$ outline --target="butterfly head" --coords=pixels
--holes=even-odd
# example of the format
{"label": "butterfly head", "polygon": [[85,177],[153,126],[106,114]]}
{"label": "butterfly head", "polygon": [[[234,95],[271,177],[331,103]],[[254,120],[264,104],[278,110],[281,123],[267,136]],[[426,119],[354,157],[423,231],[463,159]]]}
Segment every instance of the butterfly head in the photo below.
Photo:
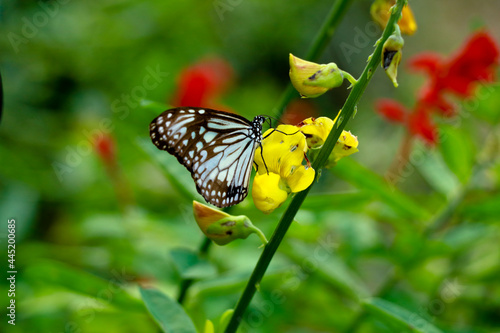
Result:
{"label": "butterfly head", "polygon": [[257,116],[256,116],[253,121],[254,125],[262,126],[262,124],[266,121],[266,117],[264,116],[259,116],[261,115]]}

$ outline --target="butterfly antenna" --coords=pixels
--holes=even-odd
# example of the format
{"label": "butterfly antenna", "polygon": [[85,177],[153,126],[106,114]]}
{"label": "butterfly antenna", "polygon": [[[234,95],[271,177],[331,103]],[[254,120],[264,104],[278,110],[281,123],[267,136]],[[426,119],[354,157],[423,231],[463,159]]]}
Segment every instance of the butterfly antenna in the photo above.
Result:
{"label": "butterfly antenna", "polygon": [[285,135],[294,135],[300,132],[300,130],[295,131],[297,132],[291,133],[286,133],[275,128],[273,128],[273,130],[262,138],[265,139],[273,133],[276,132],[278,132]]}
{"label": "butterfly antenna", "polygon": [[271,116],[266,115],[262,115],[269,121],[270,127],[273,127],[271,121],[271,119],[276,121],[279,124],[284,124],[283,122],[276,118]]}

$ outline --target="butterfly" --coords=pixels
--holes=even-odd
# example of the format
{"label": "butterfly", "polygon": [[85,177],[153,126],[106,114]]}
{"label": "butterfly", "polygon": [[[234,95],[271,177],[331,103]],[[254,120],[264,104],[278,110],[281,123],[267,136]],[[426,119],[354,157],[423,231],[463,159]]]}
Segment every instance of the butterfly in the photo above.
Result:
{"label": "butterfly", "polygon": [[256,116],[252,121],[235,114],[206,108],[184,107],[179,107],[164,111],[150,123],[150,136],[152,141],[158,149],[163,150],[177,157],[178,161],[187,168],[196,184],[197,191],[204,197],[206,201],[220,208],[234,205],[242,201],[248,195],[248,188],[256,147],[261,146],[262,134],[262,126],[267,118],[263,116]]}

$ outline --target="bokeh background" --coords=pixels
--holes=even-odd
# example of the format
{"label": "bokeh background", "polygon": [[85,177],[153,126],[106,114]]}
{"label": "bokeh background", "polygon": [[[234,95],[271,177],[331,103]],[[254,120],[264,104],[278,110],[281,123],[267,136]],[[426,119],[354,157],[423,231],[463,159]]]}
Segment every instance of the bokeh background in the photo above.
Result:
{"label": "bokeh background", "polygon": [[[196,250],[204,237],[192,218],[191,204],[166,177],[168,173],[194,192],[194,186],[187,171],[166,153],[151,151],[147,125],[164,108],[181,98],[183,73],[202,61],[215,61],[226,81],[212,106],[234,111],[250,119],[259,114],[272,115],[288,82],[288,53],[305,56],[333,1],[209,1],[103,0],[98,2],[54,1],[9,1],[0,3],[0,66],[4,91],[4,109],[0,126],[0,205],[2,250],[6,254],[7,218],[16,218],[16,306],[16,327],[8,325],[5,314],[0,324],[4,332],[159,332],[159,328],[140,301],[137,285],[154,286],[175,299],[181,279],[171,251],[179,247]],[[499,193],[500,165],[496,159],[464,186],[444,161],[439,146],[430,148],[419,142],[415,148],[425,152],[425,161],[406,173],[397,190],[366,180],[378,173],[381,180],[393,161],[406,130],[383,120],[372,107],[377,98],[389,96],[411,107],[425,78],[406,71],[404,62],[414,54],[431,49],[449,56],[478,27],[484,26],[498,42],[500,38],[499,1],[410,1],[418,24],[417,34],[405,38],[404,56],[399,73],[399,89],[394,88],[381,69],[376,73],[347,128],[358,137],[360,152],[339,163],[339,171],[325,172],[301,210],[252,303],[245,327],[251,332],[402,332],[369,311],[361,315],[360,298],[379,294],[385,280],[397,277],[382,297],[401,306],[445,332],[499,332],[500,298]],[[217,321],[223,311],[234,306],[261,252],[257,236],[222,247],[213,246],[186,300],[185,308],[200,330],[206,319]],[[376,29],[369,15],[370,1],[354,1],[319,62],[335,62],[343,69],[358,77],[381,31]],[[347,84],[312,101],[295,102],[295,114],[335,116],[348,95]],[[493,124],[471,115],[457,125],[466,135],[478,161],[487,133],[498,133]],[[247,216],[270,237],[284,208],[266,216],[254,208],[250,197],[231,212]],[[418,233],[447,206],[454,214],[449,227],[425,237]],[[495,88],[480,104],[491,109],[500,90]],[[5,313],[8,284],[1,278],[1,301]],[[340,45],[354,46],[356,52],[348,55]],[[7,255],[2,260],[2,278],[6,272]],[[455,207],[456,193],[463,194]]]}

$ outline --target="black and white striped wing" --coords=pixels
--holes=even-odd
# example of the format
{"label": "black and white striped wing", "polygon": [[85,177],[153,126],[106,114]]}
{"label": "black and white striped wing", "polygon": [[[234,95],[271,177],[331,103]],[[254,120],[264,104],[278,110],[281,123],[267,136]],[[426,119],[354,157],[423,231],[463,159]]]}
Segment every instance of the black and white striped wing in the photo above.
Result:
{"label": "black and white striped wing", "polygon": [[164,112],[152,121],[150,125],[150,134],[152,141],[159,149],[164,150],[177,157],[178,161],[190,171],[198,192],[204,197],[207,202],[219,207],[225,207],[237,204],[247,196],[255,149],[260,144],[262,121],[251,122],[241,116],[216,110],[197,108],[174,108]]}

